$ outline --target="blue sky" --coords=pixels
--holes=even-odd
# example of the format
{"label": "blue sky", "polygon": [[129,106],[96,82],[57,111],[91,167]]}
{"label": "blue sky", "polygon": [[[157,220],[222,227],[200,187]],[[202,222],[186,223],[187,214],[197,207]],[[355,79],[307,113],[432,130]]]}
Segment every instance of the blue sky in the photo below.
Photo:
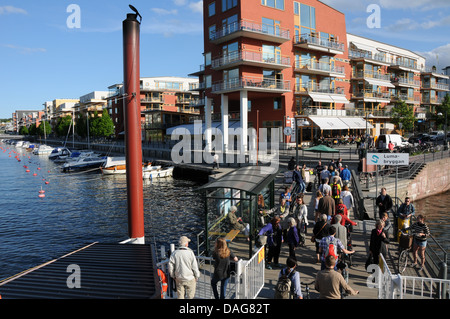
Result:
{"label": "blue sky", "polygon": [[[128,4],[133,4],[140,12],[143,17],[141,29],[141,76],[185,76],[198,70],[203,61],[202,0],[155,0],[113,1],[97,0],[93,1],[77,0],[64,1],[60,0],[14,0],[6,1],[0,0],[0,88],[2,97],[0,101],[0,118],[8,118],[16,110],[41,110],[44,102],[59,98],[76,98],[96,90],[106,90],[109,85],[122,82],[122,22],[130,11]],[[322,0],[345,14],[348,32],[409,49],[426,57],[429,65],[437,65],[441,68],[450,64],[450,0]],[[380,10],[380,28],[368,28],[366,20],[374,11],[366,12],[369,4],[376,4]],[[66,12],[71,3],[80,7],[80,28],[69,28],[66,21],[74,11]]]}

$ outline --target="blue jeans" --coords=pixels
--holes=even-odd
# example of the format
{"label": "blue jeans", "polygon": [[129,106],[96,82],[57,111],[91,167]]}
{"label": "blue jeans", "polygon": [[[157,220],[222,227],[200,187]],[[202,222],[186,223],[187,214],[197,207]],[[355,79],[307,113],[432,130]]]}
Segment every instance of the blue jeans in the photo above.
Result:
{"label": "blue jeans", "polygon": [[299,193],[304,193],[305,191],[306,186],[304,182],[300,182],[302,183],[299,183]]}
{"label": "blue jeans", "polygon": [[221,283],[220,292],[220,299],[225,299],[226,292],[226,288],[229,280],[229,277],[221,280],[217,279],[214,275],[213,278],[211,280],[211,284],[213,291],[213,292],[215,299],[219,299],[219,294],[217,288],[217,284],[220,280]]}

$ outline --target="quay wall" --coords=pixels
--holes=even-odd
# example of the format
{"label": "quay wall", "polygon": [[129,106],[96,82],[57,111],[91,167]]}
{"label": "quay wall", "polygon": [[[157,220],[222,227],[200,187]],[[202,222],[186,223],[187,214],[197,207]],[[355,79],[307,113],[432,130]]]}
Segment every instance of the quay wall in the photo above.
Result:
{"label": "quay wall", "polygon": [[[397,197],[403,201],[406,196],[410,197],[414,201],[422,199],[426,197],[443,193],[450,190],[450,158],[444,158],[431,162],[427,162],[425,166],[415,178],[407,181],[403,180],[399,181],[397,188]],[[393,197],[395,190],[395,185],[391,183],[391,184],[385,186],[389,194]],[[382,184],[379,189],[383,186]]]}

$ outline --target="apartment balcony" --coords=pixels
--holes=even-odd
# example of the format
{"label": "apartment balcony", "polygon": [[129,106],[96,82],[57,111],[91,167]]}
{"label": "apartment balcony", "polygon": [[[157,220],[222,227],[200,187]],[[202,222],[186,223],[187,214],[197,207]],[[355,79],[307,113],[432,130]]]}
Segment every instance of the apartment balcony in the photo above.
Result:
{"label": "apartment balcony", "polygon": [[290,34],[288,29],[282,28],[277,26],[264,24],[260,24],[244,20],[224,26],[222,29],[210,34],[210,42],[214,44],[219,44],[238,38],[243,37],[276,43],[284,43],[290,40]]}
{"label": "apartment balcony", "polygon": [[422,85],[422,89],[431,89],[441,91],[449,91],[449,84],[443,83],[425,83]]}
{"label": "apartment balcony", "polygon": [[148,105],[140,112],[143,113],[147,113],[155,111],[161,111],[163,110],[163,106],[161,105]]}
{"label": "apartment balcony", "polygon": [[306,74],[314,74],[326,76],[330,77],[334,77],[345,78],[345,68],[327,63],[314,61],[302,62],[297,61],[295,64],[295,72]]}
{"label": "apartment balcony", "polygon": [[347,109],[346,112],[347,116],[354,116],[365,117],[367,114],[367,112],[370,112],[374,117],[379,118],[390,118],[392,114],[391,109],[386,107],[381,109],[376,110],[372,110],[368,108],[365,109],[363,108]]}
{"label": "apartment balcony", "polygon": [[409,96],[406,94],[397,94],[391,96],[391,100],[392,102],[403,101],[408,104],[420,104],[420,97],[418,96]]}
{"label": "apartment balcony", "polygon": [[390,82],[391,78],[391,75],[389,74],[383,74],[375,72],[369,71],[365,71],[359,70],[361,71],[353,72],[352,77],[352,79],[373,79],[388,82]]}
{"label": "apartment balcony", "polygon": [[304,34],[300,35],[296,35],[294,39],[294,46],[305,49],[319,51],[331,54],[333,55],[338,54],[343,54],[345,50],[345,46],[343,42],[334,41],[327,39],[323,39],[318,36],[314,34]]}
{"label": "apartment balcony", "polygon": [[191,91],[200,91],[205,90],[206,86],[205,82],[202,82],[198,83],[193,83],[192,86]]}
{"label": "apartment balcony", "polygon": [[329,94],[344,95],[345,97],[345,92],[343,87],[340,87],[330,88],[329,85],[320,85],[308,83],[309,84],[301,85],[296,85],[295,88],[295,93],[298,94],[305,94],[316,93]]}
{"label": "apartment balcony", "polygon": [[419,67],[416,63],[406,63],[397,61],[392,63],[391,64],[389,67],[394,70],[398,70],[410,72],[419,72],[421,71]]}
{"label": "apartment balcony", "polygon": [[416,107],[414,111],[414,114],[415,118],[420,119],[426,119],[426,117],[427,109],[422,107]]}
{"label": "apartment balcony", "polygon": [[406,78],[400,77],[394,77],[391,79],[393,84],[396,86],[404,87],[408,87],[419,88],[421,83],[420,82],[419,80],[414,80]]}
{"label": "apartment balcony", "polygon": [[219,94],[227,93],[237,91],[244,90],[257,92],[276,93],[283,93],[290,92],[290,81],[277,80],[269,78],[257,77],[247,77],[242,77],[228,80],[215,82],[212,86],[212,93]]}
{"label": "apartment balcony", "polygon": [[189,106],[190,107],[198,107],[205,106],[205,99],[194,99],[190,101]]}
{"label": "apartment balcony", "polygon": [[374,54],[371,52],[367,51],[349,50],[349,58],[353,61],[361,61],[376,65],[383,66],[390,66],[390,64],[386,59],[385,55],[381,54]]}
{"label": "apartment balcony", "polygon": [[434,97],[424,96],[422,98],[422,104],[442,104],[443,100],[443,98],[438,97]]}
{"label": "apartment balcony", "polygon": [[291,66],[290,57],[281,55],[273,54],[269,54],[260,52],[246,51],[237,51],[230,54],[217,58],[213,59],[211,65],[213,69],[218,70],[235,67],[241,65],[245,65],[252,66],[261,67],[280,70],[292,67]]}
{"label": "apartment balcony", "polygon": [[200,114],[200,110],[196,108],[188,106],[181,106],[177,108],[177,111],[180,113],[185,113],[196,114]]}
{"label": "apartment balcony", "polygon": [[391,100],[391,96],[389,92],[377,92],[369,91],[365,90],[367,91],[356,92],[352,94],[352,99],[358,100],[362,100],[365,102],[372,102],[389,103]]}
{"label": "apartment balcony", "polygon": [[162,103],[160,104],[164,103],[162,99],[163,98],[142,98],[141,101],[141,103]]}

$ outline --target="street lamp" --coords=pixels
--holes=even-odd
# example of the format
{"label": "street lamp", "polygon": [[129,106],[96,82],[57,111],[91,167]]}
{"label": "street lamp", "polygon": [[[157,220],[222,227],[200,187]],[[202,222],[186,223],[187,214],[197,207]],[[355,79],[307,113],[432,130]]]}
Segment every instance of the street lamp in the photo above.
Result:
{"label": "street lamp", "polygon": [[299,127],[309,126],[310,125],[309,121],[304,118],[300,119],[296,119],[295,137],[296,139],[296,165],[298,165],[298,135]]}
{"label": "street lamp", "polygon": [[[447,150],[448,149],[447,132],[447,110],[445,110],[445,116],[444,133],[444,150]],[[440,112],[436,115],[440,116],[444,115]]]}
{"label": "street lamp", "polygon": [[[369,139],[368,128],[368,119],[370,118],[374,118],[374,115],[368,112],[366,114],[366,129],[365,133],[366,136],[365,141],[366,145],[365,160],[366,174],[368,174],[368,170],[367,159]],[[366,182],[366,186],[368,189],[369,179],[367,175]]]}

